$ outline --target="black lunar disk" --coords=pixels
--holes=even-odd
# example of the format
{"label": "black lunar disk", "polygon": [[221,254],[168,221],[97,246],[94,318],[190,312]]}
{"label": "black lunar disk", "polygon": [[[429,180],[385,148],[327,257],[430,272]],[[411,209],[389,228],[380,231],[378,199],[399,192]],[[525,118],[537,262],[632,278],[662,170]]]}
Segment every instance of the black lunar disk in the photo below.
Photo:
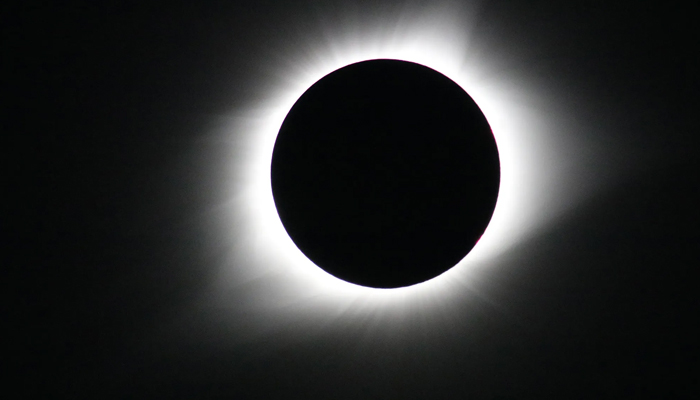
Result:
{"label": "black lunar disk", "polygon": [[274,146],[271,168],[271,184],[277,211],[288,234],[301,251],[318,266],[338,278],[358,285],[380,288],[404,287],[426,281],[450,269],[469,253],[486,229],[495,208],[500,183],[500,167],[497,146],[486,118],[471,97],[453,81],[436,71],[418,64],[395,60],[370,60],[349,65],[327,75],[310,87],[296,102],[283,122]]}

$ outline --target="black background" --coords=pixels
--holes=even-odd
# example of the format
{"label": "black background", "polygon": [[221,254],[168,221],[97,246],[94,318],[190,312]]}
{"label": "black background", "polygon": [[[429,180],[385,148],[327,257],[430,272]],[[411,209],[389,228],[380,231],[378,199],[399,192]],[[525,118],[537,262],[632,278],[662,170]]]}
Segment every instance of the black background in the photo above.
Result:
{"label": "black background", "polygon": [[[697,110],[698,34],[692,10],[657,2],[559,1],[483,2],[474,23],[496,51],[527,66],[528,77],[577,105],[592,138],[606,145],[606,157],[618,151],[627,158],[599,160],[611,171],[625,170],[624,178],[591,197],[545,233],[523,244],[517,259],[495,266],[479,288],[489,302],[445,305],[451,323],[420,337],[407,328],[400,339],[377,335],[378,346],[355,347],[353,343],[376,340],[359,323],[349,329],[331,327],[326,333],[306,338],[303,330],[221,350],[213,352],[191,345],[155,350],[154,329],[180,314],[205,288],[220,257],[216,233],[198,219],[201,212],[224,201],[219,192],[227,151],[202,140],[214,119],[255,102],[266,57],[276,53],[276,39],[292,36],[324,12],[339,9],[332,3],[258,1],[157,4],[123,3],[112,7],[94,3],[49,6],[28,2],[5,7],[3,30],[5,213],[5,330],[9,335],[3,357],[22,398],[37,393],[54,398],[99,397],[207,397],[231,395],[240,398],[576,398],[662,395],[666,397],[696,397],[697,332],[696,247],[698,212]],[[375,3],[353,2],[354,7],[371,13]],[[232,324],[247,325],[245,312]]]}

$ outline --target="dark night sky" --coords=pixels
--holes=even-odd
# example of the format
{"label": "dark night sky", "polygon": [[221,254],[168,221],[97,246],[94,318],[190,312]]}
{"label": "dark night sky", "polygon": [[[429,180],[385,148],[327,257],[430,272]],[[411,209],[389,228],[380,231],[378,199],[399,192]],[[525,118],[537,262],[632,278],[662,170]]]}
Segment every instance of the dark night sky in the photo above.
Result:
{"label": "dark night sky", "polygon": [[[545,93],[555,93],[575,108],[588,140],[604,150],[590,162],[601,165],[593,179],[610,182],[536,236],[520,244],[515,256],[502,259],[474,284],[480,294],[447,299],[441,312],[449,322],[423,332],[409,323],[399,334],[382,328],[382,320],[337,324],[329,317],[324,328],[306,331],[290,315],[287,326],[218,348],[204,345],[205,337],[227,335],[208,324],[181,342],[163,333],[205,294],[226,252],[216,229],[201,216],[226,200],[221,187],[230,152],[208,138],[219,118],[256,102],[266,84],[265,59],[285,54],[275,49],[326,13],[342,9],[339,2],[215,2],[146,6],[139,3],[108,6],[93,4],[11,6],[2,14],[12,22],[3,25],[6,152],[4,159],[7,191],[4,223],[10,300],[5,302],[5,330],[11,332],[4,358],[22,392],[54,398],[164,397],[305,398],[547,398],[644,397],[655,393],[670,398],[696,397],[697,329],[692,326],[699,306],[692,272],[697,268],[698,184],[698,33],[691,10],[656,2],[544,1],[494,1],[481,4],[474,28],[498,56],[528,67],[518,73]],[[240,304],[228,330],[245,329],[256,321],[255,307]],[[378,2],[354,2],[354,8],[370,14]],[[242,289],[264,297],[264,283]]]}

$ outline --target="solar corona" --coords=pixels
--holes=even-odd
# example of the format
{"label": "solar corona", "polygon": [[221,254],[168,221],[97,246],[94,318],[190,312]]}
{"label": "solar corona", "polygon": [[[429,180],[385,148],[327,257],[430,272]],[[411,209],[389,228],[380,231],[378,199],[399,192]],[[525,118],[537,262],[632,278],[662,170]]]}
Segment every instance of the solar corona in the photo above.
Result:
{"label": "solar corona", "polygon": [[227,308],[234,298],[245,297],[264,322],[297,312],[299,321],[341,317],[345,320],[399,311],[422,315],[472,287],[484,271],[518,254],[521,245],[540,233],[581,200],[578,174],[587,173],[581,159],[566,155],[585,150],[588,143],[570,141],[562,119],[570,111],[552,101],[526,73],[527,67],[502,56],[497,47],[488,47],[487,38],[470,32],[471,11],[449,6],[398,13],[389,12],[372,18],[335,19],[329,14],[316,25],[305,25],[299,35],[282,38],[259,63],[265,66],[249,83],[257,90],[246,107],[232,111],[222,134],[231,146],[225,191],[227,197],[225,229],[233,249],[217,274],[217,304]]}

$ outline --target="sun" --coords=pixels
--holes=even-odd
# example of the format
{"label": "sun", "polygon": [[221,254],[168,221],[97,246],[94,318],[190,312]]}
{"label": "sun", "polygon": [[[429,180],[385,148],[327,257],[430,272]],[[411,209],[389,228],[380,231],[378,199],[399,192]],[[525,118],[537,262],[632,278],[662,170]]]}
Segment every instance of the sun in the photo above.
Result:
{"label": "sun", "polygon": [[[335,304],[342,308],[359,302],[369,309],[380,307],[402,307],[408,302],[434,303],[461,287],[470,275],[486,268],[499,257],[529,237],[548,222],[547,210],[560,209],[569,198],[558,200],[552,195],[562,191],[555,186],[567,179],[561,161],[562,142],[555,140],[547,129],[547,115],[532,106],[543,102],[535,92],[528,92],[528,82],[519,82],[495,49],[485,50],[468,29],[471,19],[463,9],[447,6],[428,10],[406,11],[366,20],[350,18],[340,21],[329,18],[319,22],[317,29],[307,28],[308,36],[295,40],[279,51],[281,62],[255,105],[231,127],[230,133],[239,143],[231,157],[229,184],[237,195],[229,205],[236,261],[229,268],[237,270],[228,281],[234,286],[271,276],[284,279],[284,300],[277,300],[285,306],[321,309]],[[491,126],[498,148],[501,165],[501,181],[498,199],[490,224],[477,244],[463,260],[447,272],[431,280],[412,286],[393,289],[376,289],[358,286],[333,277],[307,259],[289,238],[277,214],[272,194],[270,179],[271,159],[276,136],[290,108],[309,87],[328,74],[350,64],[373,59],[394,59],[421,64],[446,76],[463,88],[479,106]]]}

